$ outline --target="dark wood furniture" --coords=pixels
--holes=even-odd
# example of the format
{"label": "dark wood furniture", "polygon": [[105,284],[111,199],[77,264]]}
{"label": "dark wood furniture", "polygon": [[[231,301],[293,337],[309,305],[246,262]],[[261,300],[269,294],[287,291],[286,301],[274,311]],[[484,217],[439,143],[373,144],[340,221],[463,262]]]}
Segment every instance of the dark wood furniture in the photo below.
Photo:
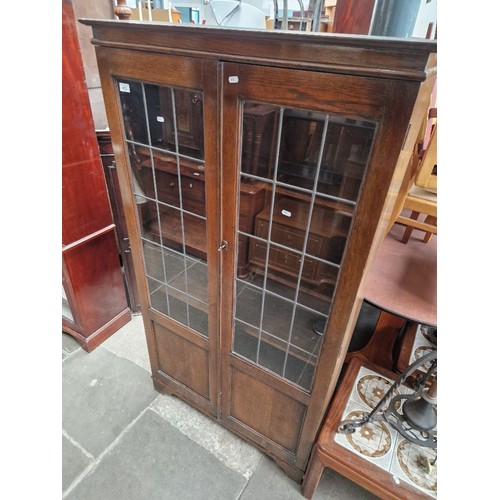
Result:
{"label": "dark wood furniture", "polygon": [[[172,156],[154,153],[156,187],[151,173],[142,176],[146,179],[144,192],[150,200],[155,199],[155,189],[157,189],[158,199],[162,201],[160,209],[160,219],[152,215],[151,228],[157,240],[160,241],[160,231],[162,241],[179,250],[185,244],[191,254],[206,260],[207,253],[205,227],[200,217],[206,216],[205,181],[204,165],[183,158],[178,177],[176,159]],[[264,207],[264,185],[260,183],[242,183],[240,189],[240,207],[239,222],[241,230],[248,233],[252,233],[256,214]],[[241,238],[239,242],[238,261],[238,276],[248,275],[248,239]],[[138,167],[152,169],[152,162],[144,148],[137,148]],[[180,207],[181,192],[183,208],[187,211],[182,222],[178,211],[168,206]],[[171,218],[172,223],[168,225],[161,225],[160,220],[162,216]],[[154,211],[153,202],[149,200],[150,210]]]}
{"label": "dark wood furniture", "polygon": [[[344,0],[337,0],[333,22],[333,32],[349,34],[368,34],[372,36],[385,36],[406,38],[413,36],[414,28],[422,2],[418,0],[406,0],[402,2],[395,0]],[[427,32],[426,38],[430,38],[434,24],[430,23]]]}
{"label": "dark wood furniture", "polygon": [[395,224],[384,239],[373,267],[367,279],[364,291],[365,300],[386,312],[414,322],[437,327],[437,237],[432,239],[427,243],[423,242],[416,234],[411,236],[406,244],[400,242],[405,230],[405,226]]}
{"label": "dark wood furniture", "polygon": [[101,160],[103,167],[115,228],[119,253],[122,264],[123,272],[128,303],[132,313],[136,314],[140,313],[140,300],[137,287],[137,283],[132,261],[128,234],[121,195],[119,188],[113,150],[109,131],[105,130],[98,130],[96,133]]}
{"label": "dark wood furniture", "polygon": [[[129,233],[133,260],[138,273],[141,303],[156,390],[175,394],[271,455],[292,478],[301,481],[313,444],[337,382],[362,300],[361,285],[370,269],[386,229],[394,193],[398,191],[415,138],[413,123],[420,123],[425,109],[423,105],[435,79],[435,43],[251,30],[228,30],[211,27],[95,20],[81,20],[92,29]],[[279,249],[280,270],[266,256],[266,263],[252,261],[251,250],[258,243],[266,243],[266,253]],[[293,201],[292,214],[301,203],[308,206],[296,222],[279,210],[285,198]],[[267,208],[287,219],[275,221],[292,239],[273,240],[273,216],[266,219]],[[348,214],[349,228],[328,226],[328,217]],[[284,271],[281,259],[285,254],[298,257],[298,266]],[[316,318],[328,319],[323,337],[316,334],[311,327]],[[270,223],[268,234],[256,235],[259,222]],[[195,131],[189,123],[194,112],[203,126]],[[336,246],[337,229],[342,236],[341,253]],[[308,279],[307,258],[314,263]],[[248,248],[248,263],[240,250]],[[322,230],[320,219],[330,228]]]}
{"label": "dark wood furniture", "polygon": [[[369,460],[361,453],[357,453],[355,446],[351,448],[344,446],[336,440],[339,423],[346,418],[344,414],[361,368],[367,368],[391,381],[395,381],[395,374],[370,363],[358,357],[354,357],[350,361],[336,391],[317,441],[314,446],[311,458],[302,485],[302,492],[305,498],[312,499],[325,467],[329,467],[358,484],[382,499],[399,500],[403,498],[412,499],[425,499],[436,498],[435,482],[431,481],[428,490],[416,486],[414,480],[418,475],[418,471],[414,470],[406,463],[399,467],[394,466],[398,461],[405,458],[403,453],[398,453],[397,449],[407,443],[403,441],[397,442],[397,433],[391,436],[390,449],[377,450],[373,455],[379,457],[374,460]],[[383,461],[383,456],[394,456],[393,464]],[[364,411],[368,412],[372,409],[367,406]],[[423,454],[428,450],[423,449]]]}
{"label": "dark wood furniture", "polygon": [[[296,199],[283,197],[275,203],[271,235],[271,241],[293,249],[301,249],[304,245],[306,230],[308,230],[307,247],[307,252],[323,259],[331,258],[335,262],[340,262],[351,221],[351,215],[339,213],[333,209],[325,207],[317,207],[312,218],[308,220],[309,205]],[[255,227],[255,235],[263,240],[253,239],[250,249],[250,260],[261,272],[266,266],[266,252],[267,246],[264,240],[268,234],[270,226],[270,205],[256,216]],[[301,258],[298,254],[277,247],[271,249],[267,263],[267,268],[281,275],[289,275],[293,278],[297,276],[301,265]],[[337,270],[314,259],[305,257],[302,269],[303,278],[319,285],[324,283],[335,284],[337,277]]]}
{"label": "dark wood furniture", "polygon": [[62,70],[63,77],[62,108],[62,266],[63,304],[62,331],[72,335],[89,352],[130,320],[131,314],[127,303],[117,247],[115,229],[110,208],[90,107],[71,2],[65,0],[63,4],[62,31],[63,37]]}
{"label": "dark wood furniture", "polygon": [[[411,364],[417,330],[422,325],[437,326],[437,243],[436,238],[426,244],[414,236],[405,244],[401,243],[401,237],[405,230],[404,226],[395,224],[384,239],[365,287],[365,300],[382,310],[380,317],[369,345],[361,351],[349,356],[349,365],[341,383],[337,389],[314,449],[302,487],[305,498],[312,498],[324,468],[329,466],[382,498],[426,498],[430,497],[402,484],[396,484],[390,474],[371,464],[333,441],[357,373],[361,366],[366,366],[393,380]],[[398,349],[394,349],[398,334],[404,326],[405,330]]]}
{"label": "dark wood furniture", "polygon": [[369,34],[375,6],[375,0],[337,0],[333,24],[333,32],[338,33],[366,35]]}

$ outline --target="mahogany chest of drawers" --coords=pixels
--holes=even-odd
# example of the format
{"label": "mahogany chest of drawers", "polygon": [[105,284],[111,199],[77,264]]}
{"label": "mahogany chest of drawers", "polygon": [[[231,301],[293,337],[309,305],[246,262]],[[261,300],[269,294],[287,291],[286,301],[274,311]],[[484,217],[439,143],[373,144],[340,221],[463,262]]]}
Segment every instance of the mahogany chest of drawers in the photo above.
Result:
{"label": "mahogany chest of drawers", "polygon": [[[325,261],[335,264],[340,264],[350,222],[350,217],[328,207],[316,207],[313,212],[309,215],[309,206],[300,200],[284,197],[277,202],[273,212],[268,261],[269,268],[295,279],[300,271],[302,259],[304,259],[302,270],[302,279],[318,284],[325,282],[334,284],[336,279],[336,268],[328,265]],[[267,240],[269,233],[270,207],[267,207],[257,215],[255,222],[255,235],[263,240],[253,239],[250,245],[250,262],[258,267],[265,266],[267,253]],[[307,244],[304,243],[307,231]],[[308,227],[308,218],[312,218]]]}

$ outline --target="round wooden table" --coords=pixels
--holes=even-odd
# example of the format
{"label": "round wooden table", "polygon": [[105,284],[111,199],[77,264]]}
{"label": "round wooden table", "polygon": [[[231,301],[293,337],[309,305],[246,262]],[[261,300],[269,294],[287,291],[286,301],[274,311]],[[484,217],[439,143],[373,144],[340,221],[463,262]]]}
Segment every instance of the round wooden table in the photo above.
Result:
{"label": "round wooden table", "polygon": [[437,327],[437,236],[433,235],[428,243],[423,242],[423,232],[414,230],[407,244],[401,243],[401,239],[405,230],[404,226],[395,224],[382,243],[381,247],[365,287],[364,296],[366,301],[387,312],[414,322]]}

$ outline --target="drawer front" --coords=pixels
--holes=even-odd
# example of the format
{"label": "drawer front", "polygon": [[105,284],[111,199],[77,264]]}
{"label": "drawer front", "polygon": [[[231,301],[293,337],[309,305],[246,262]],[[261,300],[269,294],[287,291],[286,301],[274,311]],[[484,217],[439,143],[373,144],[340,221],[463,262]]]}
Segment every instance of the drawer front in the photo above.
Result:
{"label": "drawer front", "polygon": [[[298,275],[302,258],[298,255],[294,253],[290,253],[285,251],[279,250],[276,257],[277,261],[276,262],[280,267],[286,270]],[[308,278],[313,278],[314,274],[315,266],[315,262],[309,258],[305,258],[304,265],[302,271],[302,276]]]}
{"label": "drawer front", "polygon": [[178,180],[175,175],[159,171],[156,171],[157,188],[158,198],[159,201],[173,206],[180,207],[180,201],[178,184]]}
{"label": "drawer front", "polygon": [[[267,245],[263,243],[256,241],[252,241],[250,251],[251,259],[264,265],[266,264],[266,259]],[[271,247],[269,254],[269,264],[278,264],[278,249]]]}
{"label": "drawer front", "polygon": [[277,262],[280,266],[287,270],[291,271],[295,273],[298,273],[300,265],[300,258],[293,254],[289,254],[288,252],[280,251],[279,250],[277,258]]}
{"label": "drawer front", "polygon": [[[277,238],[280,238],[280,243],[294,249],[302,251],[304,243],[304,233],[291,230],[283,226],[276,225]],[[321,245],[321,239],[309,234],[306,252],[313,255],[317,255],[320,253]]]}
{"label": "drawer front", "polygon": [[184,209],[200,215],[205,215],[205,182],[189,177],[182,177],[181,182],[183,205]]}
{"label": "drawer front", "polygon": [[[195,179],[188,177],[182,176],[181,181],[183,208],[188,211],[200,215],[205,215],[205,183],[201,180]],[[180,207],[180,200],[178,182],[178,177],[173,174],[157,171],[157,184],[158,200],[162,202],[176,207]]]}
{"label": "drawer front", "polygon": [[192,178],[188,177],[181,177],[181,183],[183,198],[190,198],[199,202],[205,202],[205,183],[197,179]]}
{"label": "drawer front", "polygon": [[[297,254],[284,251],[271,246],[269,254],[269,265],[270,265],[276,268],[281,268],[283,271],[297,275],[300,269],[301,257]],[[267,248],[266,244],[256,241],[252,241],[250,251],[250,259],[263,265],[266,263],[266,254]],[[304,265],[302,271],[302,276],[313,280],[316,267],[316,262],[309,258],[305,258]]]}
{"label": "drawer front", "polygon": [[[299,231],[293,230],[285,226],[274,223],[272,229],[271,240],[285,246],[302,251],[304,243],[304,233]],[[310,235],[308,239],[307,249],[307,253],[314,255],[320,255],[322,239],[314,235]],[[269,226],[268,221],[257,220],[256,227],[256,235],[267,240]]]}

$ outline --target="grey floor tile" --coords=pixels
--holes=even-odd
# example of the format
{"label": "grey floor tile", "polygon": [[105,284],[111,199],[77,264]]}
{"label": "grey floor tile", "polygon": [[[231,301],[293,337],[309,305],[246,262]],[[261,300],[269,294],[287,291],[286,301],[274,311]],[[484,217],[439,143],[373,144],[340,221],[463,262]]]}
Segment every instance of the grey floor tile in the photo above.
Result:
{"label": "grey floor tile", "polygon": [[207,450],[224,463],[228,467],[249,479],[258,467],[262,454],[259,450],[237,436],[210,418],[204,415],[176,397],[168,395],[160,395],[152,404],[150,408],[195,442]]}
{"label": "grey floor tile", "polygon": [[67,434],[96,458],[158,395],[154,388],[149,373],[129,360],[119,357],[103,348],[99,347],[90,353],[83,351],[76,353],[63,363],[62,374],[62,425]]}
{"label": "grey floor tile", "polygon": [[299,484],[287,476],[284,472],[273,460],[264,455],[256,471],[248,483],[240,499],[245,500],[303,500]]}
{"label": "grey floor tile", "polygon": [[361,500],[377,500],[378,498],[355,483],[352,482],[340,474],[328,468],[325,468],[312,500],[348,500],[352,499]]}
{"label": "grey floor tile", "polygon": [[198,262],[191,266],[187,271],[187,276],[185,272],[181,273],[171,281],[169,281],[169,285],[190,295],[203,302],[208,304],[208,269],[206,263]]}
{"label": "grey floor tile", "polygon": [[[85,352],[71,336],[63,334],[62,344],[63,426],[64,431],[62,455],[63,461],[62,487],[64,492],[75,480],[80,481],[67,497],[71,500],[140,500],[145,499],[216,500],[289,500],[302,499],[300,485],[287,477],[274,461],[212,420],[177,398],[156,393],[152,384],[142,316],[133,316],[132,320],[91,353]],[[373,500],[378,498],[336,472],[326,468],[312,500]],[[91,464],[93,456],[99,460],[94,469]],[[83,479],[76,479],[83,473]]]}
{"label": "grey floor tile", "polygon": [[[281,469],[273,460],[266,456],[264,456],[257,470],[250,480],[242,495],[240,500],[303,500],[300,484],[287,477]],[[325,468],[312,500],[377,500],[378,497],[375,496],[331,469]]]}
{"label": "grey floor tile", "polygon": [[147,410],[103,458],[94,471],[85,478],[66,496],[67,500],[216,500],[237,500],[246,482],[245,478],[227,467],[210,453],[195,443],[151,410]]}
{"label": "grey floor tile", "polygon": [[87,455],[82,449],[70,441],[64,434],[62,437],[62,489],[63,493],[71,484],[85,469],[91,462],[92,458]]}
{"label": "grey floor tile", "polygon": [[70,335],[66,333],[62,332],[62,345],[63,359],[68,356],[68,355],[81,348],[79,343]]}
{"label": "grey floor tile", "polygon": [[142,315],[134,315],[131,320],[115,333],[111,336],[101,345],[115,354],[119,356],[127,359],[135,363],[151,373],[151,369],[145,334],[143,319]]}

